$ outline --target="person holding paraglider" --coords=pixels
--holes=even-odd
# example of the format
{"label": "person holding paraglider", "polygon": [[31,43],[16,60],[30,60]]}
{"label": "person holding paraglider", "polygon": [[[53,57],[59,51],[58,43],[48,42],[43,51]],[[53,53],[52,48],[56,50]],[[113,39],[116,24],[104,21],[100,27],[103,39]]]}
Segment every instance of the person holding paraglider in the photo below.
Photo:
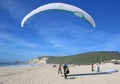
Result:
{"label": "person holding paraglider", "polygon": [[63,67],[64,74],[64,78],[67,79],[67,74],[71,73],[70,72],[68,67],[65,63]]}

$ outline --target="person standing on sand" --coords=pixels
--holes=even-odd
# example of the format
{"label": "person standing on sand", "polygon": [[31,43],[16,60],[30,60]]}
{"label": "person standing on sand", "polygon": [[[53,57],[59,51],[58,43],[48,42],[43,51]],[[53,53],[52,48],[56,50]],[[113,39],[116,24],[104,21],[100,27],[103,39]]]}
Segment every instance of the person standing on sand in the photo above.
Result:
{"label": "person standing on sand", "polygon": [[100,68],[98,64],[97,65],[97,72],[100,72]]}
{"label": "person standing on sand", "polygon": [[94,64],[91,64],[91,71],[94,71]]}
{"label": "person standing on sand", "polygon": [[64,76],[66,80],[67,79],[67,75],[69,72],[69,71],[68,67],[65,63],[63,67],[64,72]]}
{"label": "person standing on sand", "polygon": [[58,72],[58,74],[62,74],[62,70],[61,67],[62,67],[60,63],[59,65]]}

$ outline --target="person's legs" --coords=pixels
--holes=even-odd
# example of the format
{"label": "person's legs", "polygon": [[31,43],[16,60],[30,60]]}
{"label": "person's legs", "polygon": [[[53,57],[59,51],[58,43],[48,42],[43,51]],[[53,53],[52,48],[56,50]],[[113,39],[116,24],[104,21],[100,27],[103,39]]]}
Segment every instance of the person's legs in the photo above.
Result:
{"label": "person's legs", "polygon": [[60,71],[62,75],[62,70],[60,70]]}
{"label": "person's legs", "polygon": [[65,72],[64,75],[65,79],[67,79],[67,74]]}

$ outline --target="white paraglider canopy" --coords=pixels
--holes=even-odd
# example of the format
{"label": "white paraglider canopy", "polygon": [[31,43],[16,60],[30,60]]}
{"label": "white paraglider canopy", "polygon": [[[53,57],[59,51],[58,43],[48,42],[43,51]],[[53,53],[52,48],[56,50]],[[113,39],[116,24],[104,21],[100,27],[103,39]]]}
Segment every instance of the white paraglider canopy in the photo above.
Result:
{"label": "white paraglider canopy", "polygon": [[24,24],[29,18],[38,13],[49,10],[62,10],[70,12],[75,15],[84,19],[93,27],[95,27],[95,23],[93,19],[88,13],[81,9],[75,6],[69,4],[61,3],[50,3],[45,5],[44,5],[37,8],[32,11],[24,17],[21,23],[21,27],[24,27]]}

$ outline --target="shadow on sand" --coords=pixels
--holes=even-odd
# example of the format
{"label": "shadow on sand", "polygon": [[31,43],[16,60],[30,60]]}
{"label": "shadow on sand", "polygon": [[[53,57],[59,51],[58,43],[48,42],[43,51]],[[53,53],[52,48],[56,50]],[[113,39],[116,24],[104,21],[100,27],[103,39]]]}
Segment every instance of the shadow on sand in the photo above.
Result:
{"label": "shadow on sand", "polygon": [[112,69],[108,69],[107,71],[101,72],[88,73],[78,74],[69,74],[66,76],[80,76],[93,75],[101,75],[106,74],[110,74],[118,72],[118,70]]}
{"label": "shadow on sand", "polygon": [[67,79],[75,79],[77,77],[67,77]]}
{"label": "shadow on sand", "polygon": [[97,72],[93,73],[88,73],[76,74],[69,74],[66,76],[81,76],[94,75],[100,75],[107,74],[111,74],[113,73],[105,72]]}
{"label": "shadow on sand", "polygon": [[[75,79],[76,77],[74,76],[84,76],[95,75],[99,75],[108,74],[112,74],[108,72],[95,72],[93,73],[88,73],[76,74],[67,74],[67,79]],[[64,75],[61,76],[64,77]],[[73,76],[73,77],[72,78],[72,76]]]}

